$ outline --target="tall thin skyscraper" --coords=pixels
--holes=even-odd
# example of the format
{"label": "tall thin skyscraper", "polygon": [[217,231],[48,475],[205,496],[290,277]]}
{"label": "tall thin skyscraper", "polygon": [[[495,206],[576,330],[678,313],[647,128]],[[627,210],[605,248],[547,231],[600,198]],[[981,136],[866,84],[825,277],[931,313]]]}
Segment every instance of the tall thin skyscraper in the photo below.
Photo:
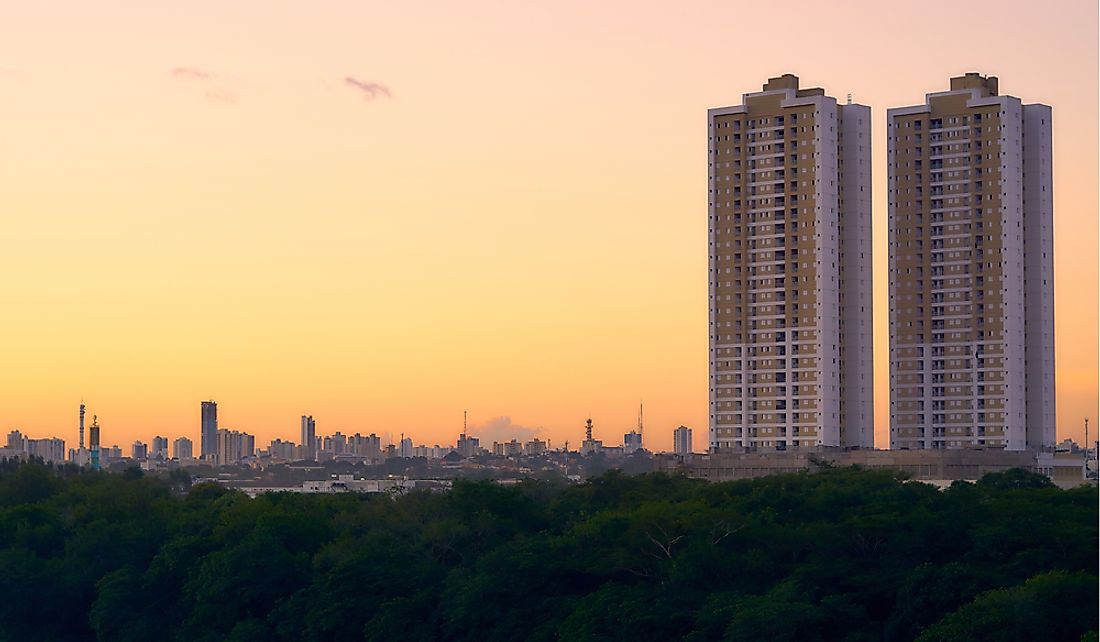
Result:
{"label": "tall thin skyscraper", "polygon": [[200,454],[202,458],[216,457],[218,448],[217,432],[218,428],[217,417],[217,404],[213,401],[203,401],[201,404],[201,433]]}
{"label": "tall thin skyscraper", "polygon": [[308,460],[317,460],[316,435],[316,428],[314,419],[310,416],[301,416],[301,438],[302,458]]}
{"label": "tall thin skyscraper", "polygon": [[820,88],[800,89],[798,78],[788,74],[768,80],[761,92],[745,94],[742,105],[709,109],[709,442],[711,450],[749,447],[784,449],[817,446],[873,446],[870,108],[855,104],[839,104]]}
{"label": "tall thin skyscraper", "polygon": [[1040,104],[1024,105],[1018,97],[998,95],[998,78],[969,73],[951,79],[949,91],[927,94],[925,104],[888,110],[891,447],[921,449],[984,446],[1019,450],[1055,444],[1052,151],[1051,107]]}
{"label": "tall thin skyscraper", "polygon": [[79,407],[79,449],[83,450],[84,446],[85,426],[85,404],[82,402]]}

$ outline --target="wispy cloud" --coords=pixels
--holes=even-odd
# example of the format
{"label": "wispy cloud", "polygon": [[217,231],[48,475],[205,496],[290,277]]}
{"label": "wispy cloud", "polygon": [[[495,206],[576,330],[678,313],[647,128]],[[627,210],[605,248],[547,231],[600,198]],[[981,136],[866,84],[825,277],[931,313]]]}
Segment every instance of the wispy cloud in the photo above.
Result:
{"label": "wispy cloud", "polygon": [[169,77],[183,82],[192,83],[196,86],[202,87],[204,95],[209,101],[226,104],[231,104],[237,102],[235,93],[223,85],[223,79],[211,72],[196,67],[180,66],[172,69],[169,73]]}
{"label": "wispy cloud", "polygon": [[345,84],[361,92],[365,100],[370,101],[380,97],[391,98],[392,94],[390,90],[387,86],[376,82],[364,81],[349,76],[344,78]]}
{"label": "wispy cloud", "polygon": [[178,79],[195,80],[206,80],[215,78],[212,73],[193,67],[176,67],[169,72],[171,76]]}

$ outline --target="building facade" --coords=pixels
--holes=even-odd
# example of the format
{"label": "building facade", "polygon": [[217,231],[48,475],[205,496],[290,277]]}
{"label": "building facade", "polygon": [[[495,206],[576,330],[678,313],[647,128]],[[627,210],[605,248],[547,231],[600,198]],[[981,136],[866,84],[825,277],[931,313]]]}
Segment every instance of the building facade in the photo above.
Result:
{"label": "building facade", "polygon": [[786,449],[813,446],[872,446],[873,438],[870,109],[863,105],[841,104],[818,88],[800,89],[798,79],[790,74],[770,79],[760,92],[745,94],[742,105],[708,110],[709,146],[709,444],[711,451],[738,448]]}
{"label": "building facade", "polygon": [[1020,450],[1054,445],[1055,437],[1054,332],[1053,319],[1053,229],[1051,108],[1040,104],[1024,105],[1019,98],[998,94],[998,79],[971,73],[950,80],[950,90],[926,95],[925,104],[888,110],[890,377],[890,440],[892,448],[933,449],[981,446]]}

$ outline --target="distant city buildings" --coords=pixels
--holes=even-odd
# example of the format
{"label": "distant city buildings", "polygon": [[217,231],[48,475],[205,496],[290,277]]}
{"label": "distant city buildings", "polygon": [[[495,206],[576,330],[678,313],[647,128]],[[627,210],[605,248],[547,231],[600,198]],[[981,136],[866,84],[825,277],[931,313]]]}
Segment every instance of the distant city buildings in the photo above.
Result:
{"label": "distant city buildings", "polygon": [[48,463],[64,463],[66,454],[64,440],[57,438],[34,439],[25,437],[19,430],[12,430],[8,436],[5,451],[1,456],[20,458],[34,457],[39,458]]}
{"label": "distant city buildings", "polygon": [[457,441],[457,451],[459,455],[465,458],[472,457],[480,453],[479,439],[475,437],[469,436],[465,433],[461,433]]}
{"label": "distant city buildings", "polygon": [[624,435],[623,449],[625,454],[630,454],[643,448],[642,434],[640,432],[632,430]]}
{"label": "distant city buildings", "polygon": [[507,442],[493,442],[493,454],[497,456],[510,457],[518,456],[523,454],[523,445],[515,438]]}
{"label": "distant city buildings", "polygon": [[1023,104],[1019,98],[999,94],[997,78],[971,73],[950,79],[950,90],[928,94],[924,104],[887,110],[889,231],[890,387],[890,443],[892,448],[933,449],[983,446],[1019,450],[1053,446],[1055,437],[1052,115],[1049,105]]}
{"label": "distant city buildings", "polygon": [[873,446],[870,108],[864,105],[839,103],[819,88],[801,89],[797,77],[787,74],[769,80],[760,92],[745,94],[742,105],[708,110],[710,446],[711,450],[763,447],[780,449],[814,446]]}
{"label": "distant city buildings", "polygon": [[131,453],[131,458],[136,461],[145,461],[148,457],[148,446],[144,443],[140,441],[135,441],[132,446]]}
{"label": "distant city buildings", "polygon": [[114,445],[100,449],[100,466],[109,466],[112,462],[121,461],[123,458],[122,448],[117,445]]}
{"label": "distant city buildings", "polygon": [[247,433],[226,429],[219,429],[217,433],[217,441],[216,464],[221,465],[229,465],[239,463],[255,455],[255,437]]}
{"label": "distant city buildings", "polygon": [[524,444],[524,450],[523,454],[529,456],[537,456],[546,453],[549,449],[548,442],[536,438],[529,441]]}
{"label": "distant city buildings", "polygon": [[[284,441],[280,439],[276,439],[271,441],[267,450],[266,454],[270,459],[286,461],[291,461],[296,459],[298,448],[294,442]],[[261,453],[262,457],[265,453]]]}

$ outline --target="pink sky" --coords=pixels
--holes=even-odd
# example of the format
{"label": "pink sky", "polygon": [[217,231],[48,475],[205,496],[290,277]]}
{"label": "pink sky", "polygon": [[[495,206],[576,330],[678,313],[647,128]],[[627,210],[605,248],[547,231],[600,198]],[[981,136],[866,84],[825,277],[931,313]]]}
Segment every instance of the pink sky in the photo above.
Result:
{"label": "pink sky", "polygon": [[216,398],[224,425],[269,438],[297,438],[298,415],[314,414],[320,432],[405,433],[426,444],[452,442],[467,409],[474,425],[504,416],[556,442],[579,440],[588,415],[609,444],[634,425],[639,401],[646,403],[647,446],[667,450],[676,425],[692,425],[699,450],[706,440],[706,108],[735,103],[769,77],[788,71],[835,96],[871,105],[875,119],[876,435],[887,444],[885,108],[916,103],[966,70],[998,75],[1002,92],[1054,106],[1058,434],[1081,439],[1083,418],[1097,413],[1097,8],[1095,2],[932,2],[918,7],[866,1],[835,3],[405,3],[181,2],[10,3],[0,9],[0,186],[0,301],[0,429],[76,440],[76,409],[82,397],[104,426],[104,441],[123,445],[158,434],[198,438],[199,400]]}

